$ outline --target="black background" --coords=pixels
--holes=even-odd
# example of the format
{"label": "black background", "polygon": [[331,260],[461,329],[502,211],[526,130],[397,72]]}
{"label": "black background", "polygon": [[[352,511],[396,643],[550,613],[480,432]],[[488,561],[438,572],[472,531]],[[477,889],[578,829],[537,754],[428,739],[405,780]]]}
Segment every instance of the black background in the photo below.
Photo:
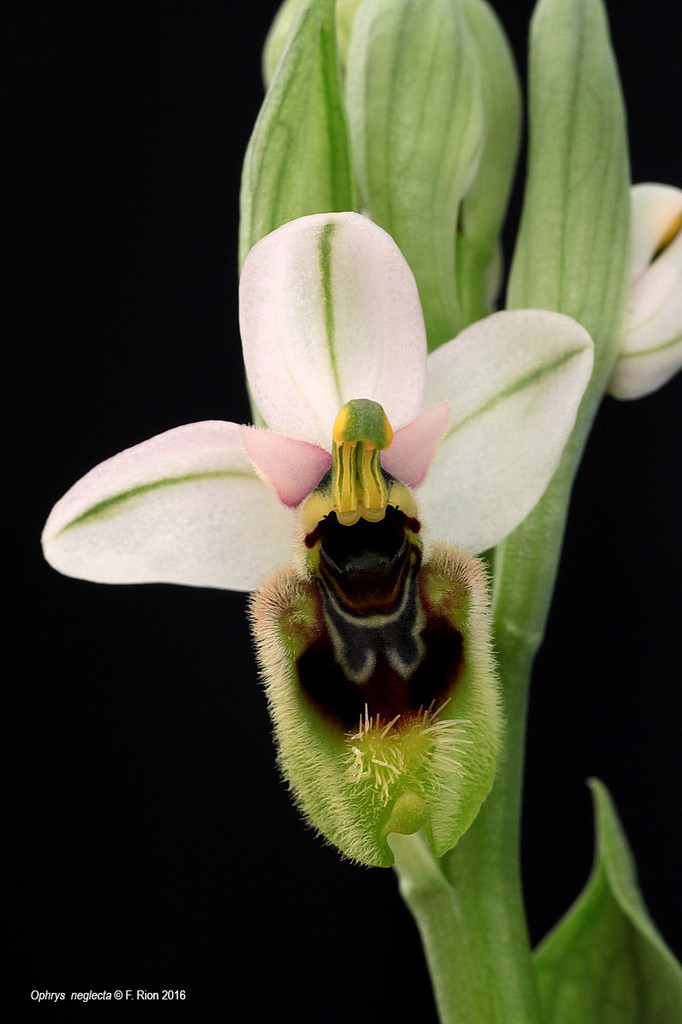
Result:
{"label": "black background", "polygon": [[[178,5],[143,0],[135,6],[93,2],[26,4],[10,38],[10,156],[16,170],[9,307],[18,315],[5,341],[11,371],[10,416],[5,436],[5,590],[10,603],[10,895],[13,903],[9,955],[23,1018],[259,1022],[271,1019],[382,1024],[402,1018],[407,1002],[420,1005],[419,1022],[436,1021],[416,931],[399,899],[393,872],[352,867],[302,825],[276,772],[265,703],[257,681],[244,618],[244,595],[168,586],[104,587],[60,577],[41,561],[38,537],[52,503],[86,470],[112,453],[180,423],[213,418],[247,420],[236,317],[236,244],[240,163],[260,101],[259,51],[275,3],[239,7],[227,0]],[[584,779],[593,773],[610,785],[632,844],[650,909],[671,945],[682,953],[679,901],[680,827],[680,539],[679,449],[681,381],[637,403],[605,402],[580,473],[548,636],[537,665],[530,717],[523,859],[532,937],[536,942],[564,911],[585,882],[591,862],[591,809]],[[629,112],[634,179],[680,183],[678,9],[672,2],[628,7],[612,2],[613,30]],[[184,1004],[55,1008],[31,1004],[30,990],[118,989],[186,989]],[[498,5],[523,69],[528,1]]]}

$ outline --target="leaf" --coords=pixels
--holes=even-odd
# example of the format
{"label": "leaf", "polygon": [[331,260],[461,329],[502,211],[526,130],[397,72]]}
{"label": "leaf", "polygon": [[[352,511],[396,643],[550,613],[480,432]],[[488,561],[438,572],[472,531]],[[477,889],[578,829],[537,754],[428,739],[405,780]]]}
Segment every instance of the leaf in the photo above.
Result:
{"label": "leaf", "polygon": [[348,138],[339,76],[333,0],[310,0],[298,12],[258,117],[245,155],[240,200],[240,267],[251,248],[259,239],[284,223],[306,214],[352,210],[354,205]]}
{"label": "leaf", "polygon": [[598,780],[591,780],[596,820],[597,848],[593,871],[585,889],[573,907],[536,952],[537,977],[549,1024],[678,1024],[682,1019],[682,970],[651,921],[637,885],[633,860],[613,804],[606,788]]}

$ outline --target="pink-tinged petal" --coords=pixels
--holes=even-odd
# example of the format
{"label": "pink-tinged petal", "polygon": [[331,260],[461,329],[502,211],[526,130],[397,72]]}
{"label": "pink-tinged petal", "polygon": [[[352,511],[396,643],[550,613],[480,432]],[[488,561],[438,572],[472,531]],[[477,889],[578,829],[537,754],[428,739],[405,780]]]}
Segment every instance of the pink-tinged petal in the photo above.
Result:
{"label": "pink-tinged petal", "polygon": [[331,465],[330,453],[316,445],[267,430],[244,426],[242,430],[242,441],[245,449],[260,474],[274,489],[280,501],[289,508],[296,508],[315,487]]}
{"label": "pink-tinged petal", "polygon": [[441,402],[395,432],[391,446],[381,454],[382,465],[387,471],[410,487],[416,487],[423,483],[439,443],[447,426],[449,415],[449,402]]}
{"label": "pink-tinged petal", "polygon": [[427,478],[417,494],[423,520],[434,540],[450,542],[477,553],[497,544],[521,522],[541,497],[556,468],[575,421],[577,410],[592,369],[593,347],[588,334],[575,320],[557,313],[535,310],[519,310],[497,313],[475,323],[430,355],[427,403],[448,397],[452,416]]}
{"label": "pink-tinged petal", "polygon": [[108,583],[164,582],[252,591],[273,567],[289,561],[295,515],[281,505],[270,488],[259,478],[241,443],[240,428],[237,424],[211,421],[178,427],[124,451],[96,467],[71,488],[52,510],[42,535],[46,560],[61,572],[79,578]]}
{"label": "pink-tinged petal", "polygon": [[382,404],[394,429],[411,420],[421,410],[425,376],[426,344],[422,313],[414,277],[392,237],[368,219],[354,212],[307,216],[286,224],[259,241],[245,260],[240,282],[240,319],[247,376],[256,405],[270,429],[329,447],[334,419],[340,407],[353,398],[370,398]]}

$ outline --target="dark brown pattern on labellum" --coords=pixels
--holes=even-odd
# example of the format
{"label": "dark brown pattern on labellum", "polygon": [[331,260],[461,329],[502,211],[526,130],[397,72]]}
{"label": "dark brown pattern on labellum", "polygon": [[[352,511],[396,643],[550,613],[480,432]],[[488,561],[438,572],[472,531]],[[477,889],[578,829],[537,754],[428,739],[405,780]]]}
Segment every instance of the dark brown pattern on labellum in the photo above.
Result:
{"label": "dark brown pattern on labellum", "polygon": [[387,722],[399,715],[409,716],[446,699],[459,676],[463,660],[463,638],[459,631],[443,616],[433,612],[421,584],[421,550],[415,539],[420,523],[388,505],[384,519],[377,523],[360,520],[352,526],[341,526],[332,511],[309,536],[311,548],[319,543],[319,571],[315,578],[320,618],[326,627],[298,658],[297,667],[301,687],[319,710],[347,729],[355,729],[365,710]]}

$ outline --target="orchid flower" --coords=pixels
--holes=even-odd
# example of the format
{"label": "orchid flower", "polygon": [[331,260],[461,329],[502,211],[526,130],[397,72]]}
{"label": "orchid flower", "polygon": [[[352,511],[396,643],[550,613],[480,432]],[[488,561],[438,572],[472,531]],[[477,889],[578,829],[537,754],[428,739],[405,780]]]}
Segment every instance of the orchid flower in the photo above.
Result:
{"label": "orchid flower", "polygon": [[251,393],[267,429],[218,421],[178,427],[121,453],[92,470],[56,504],[44,529],[45,554],[54,568],[71,575],[109,583],[160,581],[259,591],[252,604],[252,621],[275,726],[282,767],[306,816],[345,853],[368,864],[392,864],[387,835],[424,829],[434,853],[443,854],[470,824],[493,781],[501,725],[495,668],[490,649],[486,571],[474,555],[497,544],[536,504],[555,470],[592,368],[592,344],[585,330],[567,316],[534,309],[492,314],[428,356],[417,286],[406,262],[388,233],[357,213],[311,215],[284,225],[257,243],[245,261],[240,284],[240,316],[245,364]]}
{"label": "orchid flower", "polygon": [[630,294],[625,331],[620,353],[609,386],[610,393],[620,399],[640,398],[656,390],[668,381],[682,366],[682,190],[671,186],[647,183],[633,186],[631,193],[632,257]]}

